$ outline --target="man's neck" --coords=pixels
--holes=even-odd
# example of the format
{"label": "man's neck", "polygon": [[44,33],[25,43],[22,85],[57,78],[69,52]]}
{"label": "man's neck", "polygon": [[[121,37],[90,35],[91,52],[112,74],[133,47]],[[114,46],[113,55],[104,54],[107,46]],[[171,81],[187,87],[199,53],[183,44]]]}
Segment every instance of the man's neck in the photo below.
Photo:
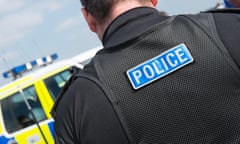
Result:
{"label": "man's neck", "polygon": [[100,39],[102,40],[103,36],[104,33],[107,28],[115,18],[116,18],[120,15],[130,10],[131,9],[139,7],[154,7],[152,8],[156,7],[150,2],[151,1],[143,3],[133,0],[135,1],[131,1],[125,0],[127,1],[121,1],[117,3],[112,7],[111,12],[109,16],[108,20],[106,20],[106,22],[100,25],[99,24],[98,31],[99,32],[97,32]]}

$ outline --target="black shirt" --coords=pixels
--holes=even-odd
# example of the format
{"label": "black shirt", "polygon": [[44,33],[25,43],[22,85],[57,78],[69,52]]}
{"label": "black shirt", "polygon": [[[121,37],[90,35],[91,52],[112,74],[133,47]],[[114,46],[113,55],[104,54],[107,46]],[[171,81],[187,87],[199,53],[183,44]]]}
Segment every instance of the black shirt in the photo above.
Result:
{"label": "black shirt", "polygon": [[[69,144],[73,143],[80,144],[124,144],[129,142],[125,133],[115,112],[102,89],[100,84],[93,80],[78,77],[61,98],[56,107],[55,125],[56,137],[56,144]],[[150,8],[143,7],[131,10],[123,14],[112,22],[104,34],[103,41],[104,48],[111,50],[116,46],[129,41],[137,37],[148,28],[170,18],[165,16],[160,16],[157,10]],[[227,14],[215,13],[214,16],[216,23],[217,29],[221,39],[236,63],[240,67],[240,53],[239,46],[240,34],[238,30],[240,29],[240,18],[239,14],[235,14],[229,15]],[[89,64],[85,69],[85,72],[91,73],[93,75],[97,76],[93,67]]]}

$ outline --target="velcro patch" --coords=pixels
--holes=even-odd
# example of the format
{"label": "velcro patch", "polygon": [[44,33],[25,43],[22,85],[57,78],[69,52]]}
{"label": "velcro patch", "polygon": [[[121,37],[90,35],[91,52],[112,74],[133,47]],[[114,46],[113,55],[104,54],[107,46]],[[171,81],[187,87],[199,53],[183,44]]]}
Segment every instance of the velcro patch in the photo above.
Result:
{"label": "velcro patch", "polygon": [[132,87],[136,90],[159,79],[183,67],[190,63],[192,63],[194,60],[191,54],[185,44],[180,44],[168,50],[155,57],[148,60],[130,69],[126,72],[129,80],[130,80]]}

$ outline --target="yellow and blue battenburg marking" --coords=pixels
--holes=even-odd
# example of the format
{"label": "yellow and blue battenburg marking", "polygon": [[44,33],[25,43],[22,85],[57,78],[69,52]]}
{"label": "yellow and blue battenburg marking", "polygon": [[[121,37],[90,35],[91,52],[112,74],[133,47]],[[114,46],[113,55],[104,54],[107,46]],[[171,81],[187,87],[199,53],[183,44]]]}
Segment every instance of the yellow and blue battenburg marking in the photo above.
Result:
{"label": "yellow and blue battenburg marking", "polygon": [[100,47],[91,50],[78,55],[72,58],[59,61],[60,62],[52,63],[58,58],[57,54],[54,54],[39,58],[35,60],[17,66],[12,68],[4,73],[3,76],[6,78],[13,78],[12,82],[0,88],[0,144],[54,144],[54,120],[50,113],[58,94],[72,75],[72,68],[77,68],[82,69],[87,62],[93,57],[100,48]]}
{"label": "yellow and blue battenburg marking", "polygon": [[[0,144],[11,144],[22,143],[26,143],[27,138],[30,141],[32,141],[28,143],[45,143],[43,144],[47,143],[42,139],[40,134],[32,133],[37,131],[39,131],[35,129],[37,129],[36,127],[34,130],[28,131],[30,132],[25,131],[25,134],[19,134],[20,136],[16,135],[13,135],[9,136],[11,135],[5,136],[4,134],[0,134]],[[49,131],[47,134],[45,130],[45,135],[48,139],[48,143],[51,144],[55,143],[54,142],[53,140],[54,136],[54,123],[53,121],[49,121],[47,124],[47,128]],[[36,136],[40,136],[41,137],[36,137]],[[20,137],[23,136],[25,137]],[[27,136],[28,135],[30,136]]]}
{"label": "yellow and blue battenburg marking", "polygon": [[135,90],[136,90],[161,78],[193,62],[194,60],[191,54],[185,44],[180,44],[168,50],[155,57],[140,64],[130,69],[126,72],[132,86]]}

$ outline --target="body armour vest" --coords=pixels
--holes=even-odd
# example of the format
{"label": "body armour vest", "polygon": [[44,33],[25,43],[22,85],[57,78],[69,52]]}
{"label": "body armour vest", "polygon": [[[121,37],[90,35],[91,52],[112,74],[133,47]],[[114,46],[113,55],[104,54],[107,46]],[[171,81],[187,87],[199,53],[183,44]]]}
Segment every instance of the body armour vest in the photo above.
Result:
{"label": "body armour vest", "polygon": [[[172,17],[165,21],[148,29],[137,38],[111,49],[104,49],[97,54],[93,61],[96,70],[101,84],[104,88],[107,96],[111,102],[131,143],[134,144],[146,144],[205,143],[225,144],[228,143],[240,143],[240,88],[239,69],[229,55],[217,34],[212,14],[202,14],[196,17],[194,16],[180,16]],[[134,87],[127,72],[134,68],[140,71],[133,73],[136,83],[141,83],[141,77],[145,76],[147,83],[138,88]],[[177,64],[186,58],[184,52],[174,51],[179,44],[188,50],[191,61],[186,64]],[[173,70],[153,80],[149,79],[162,70],[167,70],[168,68]],[[181,67],[170,67],[177,65]],[[154,60],[159,61],[154,64]],[[161,67],[156,65],[160,63]]]}

